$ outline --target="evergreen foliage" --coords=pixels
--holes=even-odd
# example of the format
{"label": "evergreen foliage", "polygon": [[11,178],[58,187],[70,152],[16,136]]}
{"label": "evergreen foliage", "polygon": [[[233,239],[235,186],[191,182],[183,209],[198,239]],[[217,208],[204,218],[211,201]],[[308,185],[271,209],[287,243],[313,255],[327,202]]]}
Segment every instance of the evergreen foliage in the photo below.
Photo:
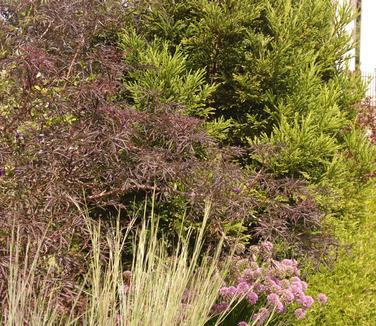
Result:
{"label": "evergreen foliage", "polygon": [[[349,6],[337,7],[336,3],[328,0],[312,1],[308,0],[294,1],[247,0],[215,1],[206,0],[176,1],[166,0],[162,1],[137,1],[128,12],[128,23],[138,36],[152,44],[157,39],[168,44],[171,53],[178,51],[183,53],[186,68],[201,73],[205,69],[206,84],[213,86],[210,107],[214,108],[209,116],[205,113],[208,107],[201,109],[210,129],[215,121],[220,126],[214,134],[223,144],[241,145],[248,154],[239,158],[239,162],[250,168],[267,170],[278,177],[286,176],[306,180],[314,186],[328,188],[335,199],[332,203],[323,203],[325,211],[337,211],[335,202],[355,199],[359,190],[374,169],[375,151],[362,131],[355,122],[358,111],[358,106],[364,95],[364,86],[358,74],[351,73],[348,68],[348,54],[354,45],[345,27],[355,18]],[[174,101],[181,103],[181,98],[175,96]]]}

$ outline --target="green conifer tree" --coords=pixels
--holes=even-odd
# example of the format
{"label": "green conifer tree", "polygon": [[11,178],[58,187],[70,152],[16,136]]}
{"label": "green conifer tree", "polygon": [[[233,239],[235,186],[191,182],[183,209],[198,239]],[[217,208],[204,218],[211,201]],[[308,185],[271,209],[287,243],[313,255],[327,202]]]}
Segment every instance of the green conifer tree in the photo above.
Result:
{"label": "green conifer tree", "polygon": [[[168,76],[162,72],[156,73],[170,89],[161,89],[159,80],[153,80],[154,88],[160,89],[170,100],[187,106],[188,112],[205,119],[212,128],[214,122],[221,122],[212,134],[226,144],[240,145],[251,154],[239,160],[250,169],[266,169],[278,177],[291,177],[304,179],[314,185],[331,189],[335,201],[329,205],[333,209],[334,202],[344,204],[345,198],[354,198],[370,173],[374,170],[375,151],[362,131],[356,125],[357,108],[364,95],[364,86],[359,75],[350,72],[348,66],[349,52],[354,46],[351,36],[345,28],[355,17],[350,5],[339,7],[332,0],[225,0],[221,1],[201,0],[170,0],[150,1],[135,1],[129,12],[128,28],[134,29],[136,34],[153,48],[157,39],[164,44],[162,52],[169,51],[171,63],[176,56],[189,75],[196,76],[196,91],[174,80],[180,73]],[[152,71],[142,76],[138,73],[130,73],[128,77],[134,79],[128,86],[130,93],[146,83]],[[181,94],[187,91],[191,92],[188,97]],[[140,58],[140,62],[148,62],[147,58]],[[171,94],[172,84],[176,89]],[[145,49],[144,56],[151,51]]]}

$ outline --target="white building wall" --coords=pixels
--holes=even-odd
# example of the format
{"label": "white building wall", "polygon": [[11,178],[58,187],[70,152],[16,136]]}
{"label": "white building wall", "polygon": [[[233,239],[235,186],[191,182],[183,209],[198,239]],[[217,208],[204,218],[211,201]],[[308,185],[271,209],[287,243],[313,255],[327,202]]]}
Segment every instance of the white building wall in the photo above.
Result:
{"label": "white building wall", "polygon": [[[372,101],[376,101],[376,29],[376,0],[362,0],[361,24],[360,47],[360,69],[365,80],[369,80],[369,85],[367,95],[372,98]],[[350,62],[350,69],[355,70],[355,50],[348,54],[352,58]],[[356,0],[338,0],[339,4],[350,3],[356,8]],[[355,21],[348,26],[349,33],[354,33],[355,27]]]}
{"label": "white building wall", "polygon": [[361,68],[362,72],[367,73],[374,73],[376,68],[376,0],[362,0],[362,11],[361,34],[360,50],[361,52]]}

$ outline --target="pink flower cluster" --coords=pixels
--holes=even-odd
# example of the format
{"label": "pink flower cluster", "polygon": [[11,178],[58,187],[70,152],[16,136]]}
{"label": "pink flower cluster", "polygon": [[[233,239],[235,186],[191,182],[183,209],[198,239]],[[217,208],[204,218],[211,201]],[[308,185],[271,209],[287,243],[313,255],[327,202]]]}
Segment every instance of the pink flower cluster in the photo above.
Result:
{"label": "pink flower cluster", "polygon": [[[250,307],[254,313],[252,319],[259,325],[263,325],[272,313],[281,314],[286,313],[288,305],[294,308],[296,318],[301,319],[305,317],[306,311],[314,304],[314,299],[305,292],[308,287],[307,283],[301,280],[297,260],[286,259],[279,261],[272,259],[272,253],[273,247],[270,242],[263,242],[256,248],[251,248],[252,256],[246,262],[242,261],[234,284],[228,287],[222,287],[220,290],[220,302],[213,307],[213,312],[218,313],[227,310],[236,300],[246,300]],[[318,294],[317,301],[324,305],[327,301],[327,297],[323,294]],[[249,325],[244,320],[237,325],[242,326]]]}

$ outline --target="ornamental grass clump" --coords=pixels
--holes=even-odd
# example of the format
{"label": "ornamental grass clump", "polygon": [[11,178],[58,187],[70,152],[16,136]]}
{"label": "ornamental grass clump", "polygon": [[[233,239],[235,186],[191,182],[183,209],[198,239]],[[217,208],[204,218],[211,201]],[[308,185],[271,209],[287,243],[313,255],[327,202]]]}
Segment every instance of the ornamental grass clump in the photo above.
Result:
{"label": "ornamental grass clump", "polygon": [[[249,321],[250,325],[258,325],[275,324],[279,321],[283,321],[290,320],[293,315],[298,319],[304,319],[307,311],[311,308],[315,301],[313,297],[307,294],[308,284],[301,279],[301,275],[297,260],[290,259],[277,260],[273,259],[273,245],[267,241],[263,241],[260,245],[251,247],[249,258],[245,259],[238,259],[234,264],[232,274],[232,279],[228,281],[229,285],[221,288],[219,292],[220,295],[218,301],[212,310],[214,315],[232,308],[234,310],[226,316],[222,325],[240,325],[249,325],[245,320]],[[317,301],[322,304],[326,304],[328,298],[322,293],[318,295]],[[240,317],[243,321],[239,322]]]}
{"label": "ornamental grass clump", "polygon": [[[204,326],[211,317],[211,310],[216,300],[228,267],[226,261],[219,270],[219,260],[223,241],[219,242],[217,247],[210,256],[203,251],[204,231],[210,214],[208,205],[198,234],[192,232],[186,237],[181,237],[172,253],[167,250],[165,241],[158,239],[158,221],[156,216],[144,216],[144,221],[133,238],[129,237],[134,225],[134,220],[124,231],[119,223],[104,235],[100,223],[88,218],[86,211],[81,211],[93,248],[87,255],[89,268],[83,275],[83,280],[72,283],[72,292],[67,294],[56,276],[60,275],[59,266],[53,255],[43,256],[41,248],[46,245],[47,237],[42,237],[37,244],[38,250],[33,252],[31,246],[24,247],[20,239],[20,230],[14,231],[14,235],[9,241],[9,247],[10,263],[4,277],[0,279],[0,288],[8,288],[0,309],[0,323],[5,326],[32,325],[62,326],[85,325],[91,326],[98,325],[121,326],[137,325],[154,326]],[[123,255],[127,245],[133,248],[133,261],[128,271],[124,264]],[[69,301],[69,307],[61,302],[62,298]],[[41,269],[41,265],[47,266],[45,271]],[[74,292],[75,296],[69,297]]]}

